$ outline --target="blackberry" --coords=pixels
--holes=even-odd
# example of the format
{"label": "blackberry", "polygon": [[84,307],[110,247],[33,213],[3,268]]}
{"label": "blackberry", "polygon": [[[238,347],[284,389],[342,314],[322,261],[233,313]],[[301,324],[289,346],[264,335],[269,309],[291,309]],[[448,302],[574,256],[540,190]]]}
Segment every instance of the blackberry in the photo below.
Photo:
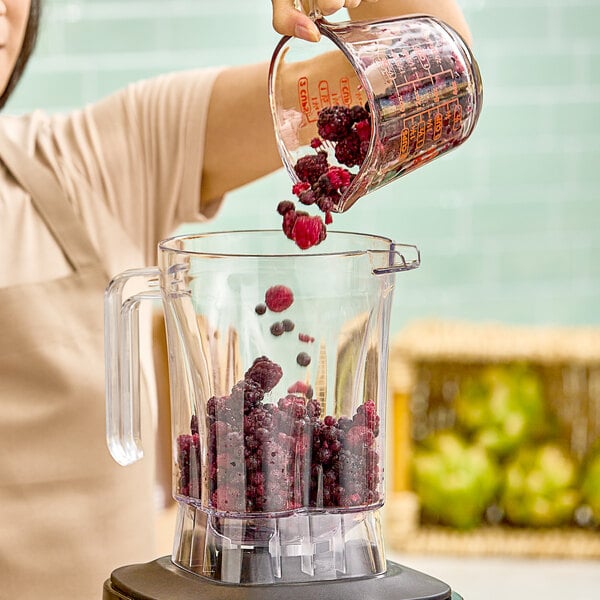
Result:
{"label": "blackberry", "polygon": [[292,233],[295,222],[296,222],[297,214],[295,210],[292,209],[287,211],[283,214],[282,229],[284,233],[289,239],[293,239]]}
{"label": "blackberry", "polygon": [[250,368],[245,374],[245,379],[251,379],[259,383],[265,393],[269,392],[278,384],[283,374],[281,367],[277,364],[271,361],[265,356],[261,356],[255,360]]}
{"label": "blackberry", "polygon": [[255,310],[256,314],[261,315],[265,314],[267,308],[266,304],[262,303],[260,303],[255,306]]}
{"label": "blackberry", "polygon": [[259,383],[251,379],[246,379],[235,384],[231,392],[231,400],[242,405],[243,409],[246,414],[252,409],[258,406],[264,397],[264,391]]}
{"label": "blackberry", "polygon": [[317,126],[319,135],[324,139],[330,141],[338,141],[344,139],[348,134],[353,123],[351,115],[351,111],[348,107],[337,105],[326,107],[321,110],[318,115]]}
{"label": "blackberry", "polygon": [[353,130],[348,136],[339,142],[337,144],[335,148],[335,156],[339,163],[349,167],[359,166],[363,162],[361,158],[361,141],[359,135]]}
{"label": "blackberry", "polygon": [[301,157],[296,163],[294,170],[299,179],[303,182],[307,182],[313,184],[320,176],[326,172],[329,166],[328,162],[327,153],[324,151],[318,151],[317,153]]}
{"label": "blackberry", "polygon": [[277,207],[277,212],[282,216],[291,211],[295,209],[295,206],[293,202],[289,201],[280,201]]}
{"label": "blackberry", "polygon": [[308,190],[303,192],[298,196],[299,201],[303,204],[305,205],[309,205],[314,204],[317,198],[315,192],[311,189]]}
{"label": "blackberry", "polygon": [[355,105],[349,108],[350,116],[352,123],[357,123],[365,120],[370,119],[370,113],[363,107],[359,105]]}

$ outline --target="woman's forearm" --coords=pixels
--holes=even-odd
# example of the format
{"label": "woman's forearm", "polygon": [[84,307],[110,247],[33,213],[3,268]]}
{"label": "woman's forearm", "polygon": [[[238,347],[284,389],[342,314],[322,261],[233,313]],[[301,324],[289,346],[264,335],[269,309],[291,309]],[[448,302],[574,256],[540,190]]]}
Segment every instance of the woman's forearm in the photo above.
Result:
{"label": "woman's forearm", "polygon": [[349,9],[350,17],[354,20],[364,20],[384,18],[408,14],[426,14],[436,17],[445,22],[458,32],[470,46],[472,40],[470,30],[461,9],[455,0],[379,0],[378,2],[370,3],[363,2],[355,9]]}

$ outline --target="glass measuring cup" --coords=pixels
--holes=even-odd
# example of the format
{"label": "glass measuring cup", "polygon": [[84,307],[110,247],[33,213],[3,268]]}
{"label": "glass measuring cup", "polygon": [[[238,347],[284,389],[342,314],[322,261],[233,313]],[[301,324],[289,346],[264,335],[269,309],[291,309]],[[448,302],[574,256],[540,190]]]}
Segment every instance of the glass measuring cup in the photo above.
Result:
{"label": "glass measuring cup", "polygon": [[410,172],[463,143],[473,131],[482,106],[482,82],[477,64],[470,50],[458,33],[446,24],[432,17],[419,15],[373,21],[329,23],[314,9],[314,0],[309,13],[323,36],[317,44],[284,36],[274,51],[269,74],[269,90],[272,113],[279,150],[284,165],[294,183],[308,182],[318,194],[321,183],[311,182],[312,170],[299,166],[306,156],[326,155],[328,165],[342,168],[350,172],[350,183],[333,193],[332,212],[344,212],[362,196]]}
{"label": "glass measuring cup", "polygon": [[[143,457],[140,428],[138,308],[143,301],[160,301],[164,310],[168,345],[172,427],[173,495],[180,506],[172,560],[186,570],[223,582],[253,584],[374,576],[386,570],[378,512],[384,501],[385,412],[389,316],[396,274],[419,267],[419,250],[378,236],[331,232],[319,248],[306,251],[291,248],[279,230],[228,232],[178,236],[159,243],[158,267],[130,270],[115,277],[106,291],[107,442],[112,455],[123,466]],[[146,283],[138,294],[124,294],[128,281],[141,279]]]}

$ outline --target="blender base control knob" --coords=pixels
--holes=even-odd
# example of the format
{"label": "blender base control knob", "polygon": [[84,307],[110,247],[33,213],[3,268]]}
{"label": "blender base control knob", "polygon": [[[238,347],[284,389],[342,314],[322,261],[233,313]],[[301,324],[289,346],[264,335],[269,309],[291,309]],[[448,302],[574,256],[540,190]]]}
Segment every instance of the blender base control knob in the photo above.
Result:
{"label": "blender base control knob", "polygon": [[173,564],[170,557],[163,557],[149,563],[124,566],[115,570],[104,584],[103,600],[193,600],[279,600],[283,597],[311,600],[408,600],[463,600],[442,581],[420,572],[390,561],[387,562],[387,570],[383,575],[374,577],[295,584],[279,584],[244,586],[219,583],[187,572]]}

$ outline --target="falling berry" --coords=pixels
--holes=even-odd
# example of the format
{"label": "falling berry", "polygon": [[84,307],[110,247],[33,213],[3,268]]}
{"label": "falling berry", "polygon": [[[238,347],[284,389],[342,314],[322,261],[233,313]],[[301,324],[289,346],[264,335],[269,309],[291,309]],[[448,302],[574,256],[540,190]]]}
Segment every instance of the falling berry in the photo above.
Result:
{"label": "falling berry", "polygon": [[305,352],[301,352],[296,356],[296,361],[299,365],[304,367],[309,365],[311,361],[311,359],[310,355]]}
{"label": "falling berry", "polygon": [[271,334],[277,337],[282,335],[285,332],[284,327],[282,323],[280,322],[275,322],[271,325],[270,330]]}
{"label": "falling berry", "polygon": [[245,379],[251,379],[257,382],[262,388],[265,393],[270,391],[277,385],[283,374],[281,367],[264,356],[261,356],[254,360],[252,365],[245,374]]}
{"label": "falling berry", "polygon": [[313,343],[315,340],[315,338],[307,334],[303,333],[299,333],[298,335],[298,339],[302,342],[309,343]]}
{"label": "falling berry", "polygon": [[292,238],[298,247],[304,250],[316,245],[325,239],[326,235],[326,228],[320,216],[309,216],[307,215],[298,217],[295,222],[292,231]]}
{"label": "falling berry", "polygon": [[266,304],[262,303],[260,303],[255,306],[255,310],[256,314],[261,315],[265,314],[267,308]]}
{"label": "falling berry", "polygon": [[319,134],[323,139],[331,141],[338,141],[346,137],[352,125],[351,109],[345,106],[333,105],[335,106],[325,107],[319,112],[317,124]]}
{"label": "falling berry", "polygon": [[265,304],[272,312],[282,312],[291,306],[294,300],[293,292],[287,286],[281,285],[275,285],[268,289],[265,294]]}
{"label": "falling berry", "polygon": [[289,332],[293,330],[295,326],[294,322],[289,319],[285,319],[282,321],[282,325],[285,332]]}
{"label": "falling berry", "polygon": [[327,153],[324,151],[320,151],[315,154],[311,154],[300,158],[295,165],[294,169],[299,179],[303,182],[314,183],[320,176],[326,172],[329,166],[327,158]]}
{"label": "falling berry", "polygon": [[277,207],[277,211],[280,215],[284,215],[288,212],[292,210],[294,210],[295,207],[294,203],[290,201],[284,200],[279,203]]}

